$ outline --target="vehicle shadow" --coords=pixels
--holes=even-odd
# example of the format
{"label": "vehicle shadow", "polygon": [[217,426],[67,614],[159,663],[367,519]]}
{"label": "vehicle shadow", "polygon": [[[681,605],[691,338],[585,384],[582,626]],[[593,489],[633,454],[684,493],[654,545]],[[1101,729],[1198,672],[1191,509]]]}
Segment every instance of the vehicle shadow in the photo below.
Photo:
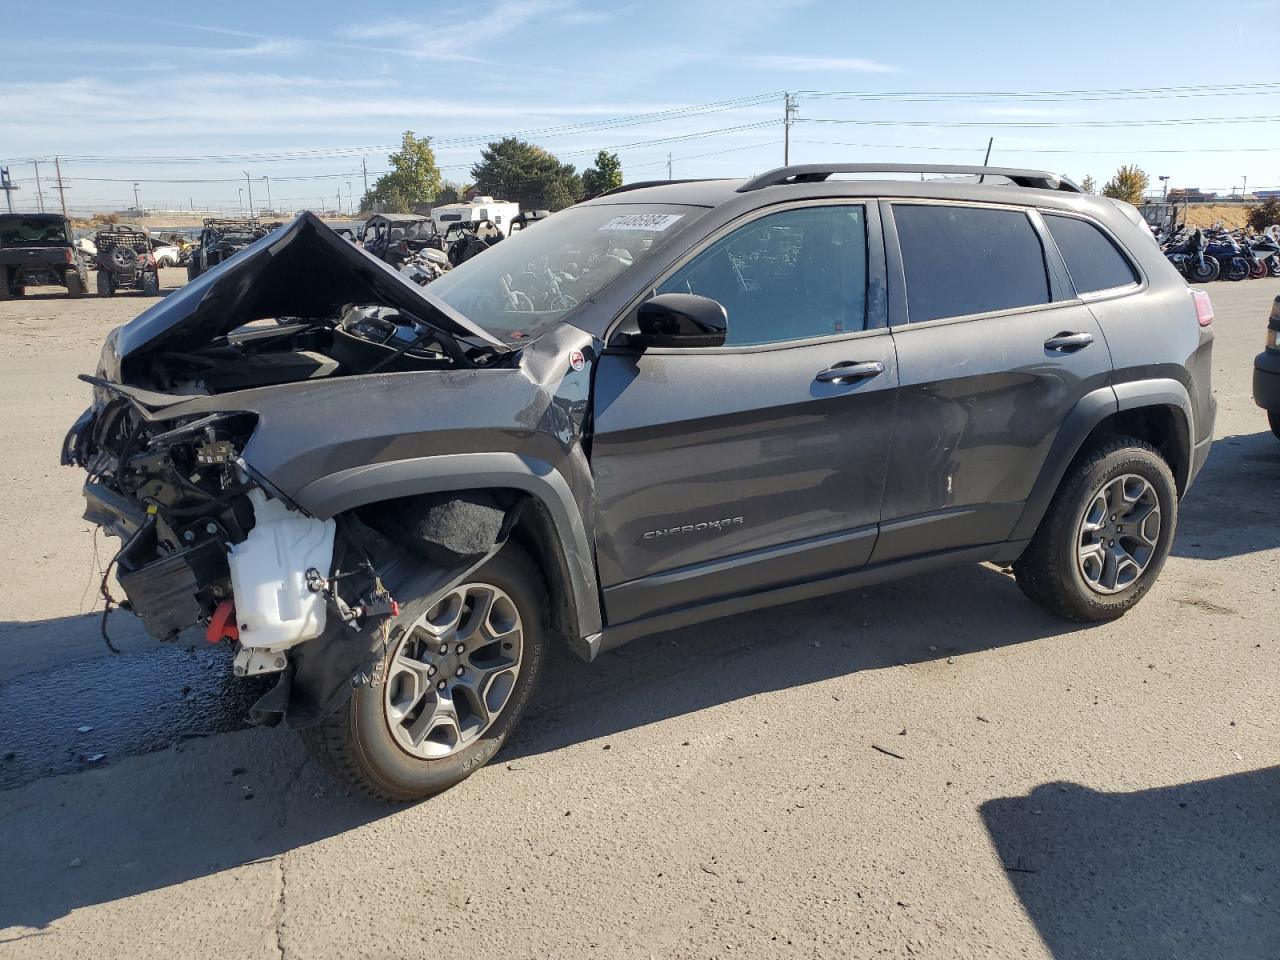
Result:
{"label": "vehicle shadow", "polygon": [[1206,464],[1179,509],[1178,530],[1172,551],[1175,556],[1203,559],[1219,559],[1273,549],[1280,545],[1280,443],[1268,429],[1258,433],[1224,437],[1215,441]]}
{"label": "vehicle shadow", "polygon": [[633,641],[588,665],[553,647],[529,714],[503,756],[516,757],[547,752],[757,694],[799,686],[853,673],[933,660],[1068,634],[1084,627],[1053,617],[1024,598],[1010,575],[989,566],[973,565],[751,613]]}
{"label": "vehicle shadow", "polygon": [[[177,649],[86,660],[48,673],[27,673],[0,688],[5,723],[20,724],[13,737],[50,723],[51,703],[64,715],[68,703],[137,699],[135,706],[115,706],[85,737],[111,736],[117,726],[132,731],[122,751],[152,749],[134,757],[110,752],[98,763],[79,756],[81,773],[74,776],[23,775],[21,784],[0,792],[6,868],[0,872],[0,927],[42,927],[78,908],[133,896],[278,855],[396,813],[398,808],[354,799],[309,761],[298,739],[279,730],[244,729],[208,736],[207,719],[172,737],[173,707],[139,694],[149,670],[168,677],[166,694],[179,677],[207,669],[209,678],[198,697],[215,696],[225,664],[214,664],[219,650],[188,652]],[[1011,579],[993,568],[973,566],[733,618],[637,641],[587,665],[558,650],[546,662],[543,685],[517,735],[495,762],[538,754],[755,694],[807,684],[859,671],[946,658],[978,650],[1063,635],[1074,629],[1024,600]],[[5,746],[0,767],[16,762],[15,752],[66,749],[65,744]],[[58,734],[73,737],[80,713],[57,717]],[[140,742],[135,726],[155,731],[155,742]],[[19,689],[32,683],[44,686],[27,696]]]}
{"label": "vehicle shadow", "polygon": [[1072,783],[1043,783],[1027,796],[993,799],[979,809],[1012,885],[1055,959],[1113,958],[1275,960],[1280,937],[1280,766],[1213,779],[1130,793],[1102,793]]}

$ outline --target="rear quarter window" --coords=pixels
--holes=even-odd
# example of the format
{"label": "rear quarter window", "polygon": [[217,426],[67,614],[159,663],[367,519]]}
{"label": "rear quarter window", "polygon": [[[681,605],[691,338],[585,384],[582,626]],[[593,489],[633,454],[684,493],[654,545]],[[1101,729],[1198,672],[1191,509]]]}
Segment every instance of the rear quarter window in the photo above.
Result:
{"label": "rear quarter window", "polygon": [[1051,294],[1041,240],[1023,211],[946,205],[893,204],[893,213],[905,274],[909,321],[913,323],[948,317],[962,316],[1049,303]]}
{"label": "rear quarter window", "polygon": [[1044,214],[1044,219],[1049,231],[1063,258],[1077,294],[1084,294],[1127,286],[1138,282],[1138,277],[1129,261],[1108,236],[1088,221],[1059,215]]}

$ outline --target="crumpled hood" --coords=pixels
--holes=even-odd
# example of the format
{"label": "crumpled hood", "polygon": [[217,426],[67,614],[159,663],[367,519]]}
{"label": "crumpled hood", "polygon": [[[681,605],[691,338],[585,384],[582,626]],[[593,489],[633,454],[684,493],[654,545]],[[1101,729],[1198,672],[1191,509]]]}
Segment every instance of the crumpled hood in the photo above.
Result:
{"label": "crumpled hood", "polygon": [[176,351],[195,349],[251,321],[281,317],[335,317],[344,304],[380,304],[402,309],[458,336],[474,338],[504,353],[510,349],[447,304],[337,234],[308,211],[289,224],[253,243],[228,261],[208,271],[111,333],[104,347],[100,374],[118,382],[121,362],[157,349]]}

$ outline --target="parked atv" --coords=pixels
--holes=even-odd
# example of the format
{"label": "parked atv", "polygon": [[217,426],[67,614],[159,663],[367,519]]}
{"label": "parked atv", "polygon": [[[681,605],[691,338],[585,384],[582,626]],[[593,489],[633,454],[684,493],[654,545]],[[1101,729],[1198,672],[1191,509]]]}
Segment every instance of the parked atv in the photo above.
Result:
{"label": "parked atv", "polygon": [[69,297],[76,298],[82,296],[87,285],[87,272],[84,260],[74,242],[66,218],[52,214],[0,214],[0,300],[24,295],[27,286],[65,286]]}
{"label": "parked atv", "polygon": [[141,229],[124,225],[114,225],[102,229],[95,235],[97,276],[97,292],[99,296],[110,296],[119,290],[138,290],[147,296],[158,296],[160,292],[158,266],[149,234]]}

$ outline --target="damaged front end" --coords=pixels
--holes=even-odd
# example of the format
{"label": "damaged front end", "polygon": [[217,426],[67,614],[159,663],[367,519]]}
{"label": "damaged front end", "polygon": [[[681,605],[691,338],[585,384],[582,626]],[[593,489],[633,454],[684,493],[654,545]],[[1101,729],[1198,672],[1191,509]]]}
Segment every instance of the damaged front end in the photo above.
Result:
{"label": "damaged front end", "polygon": [[[232,644],[236,675],[279,674],[279,681],[251,712],[256,722],[309,726],[340,705],[356,683],[374,683],[402,602],[419,614],[448,587],[496,551],[510,529],[515,502],[490,494],[466,504],[465,536],[458,542],[419,544],[404,535],[426,511],[457,512],[456,500],[391,500],[331,517],[313,516],[285,490],[308,479],[294,461],[327,456],[313,441],[285,469],[261,451],[286,456],[281,410],[304,408],[328,416],[368,417],[368,391],[382,390],[393,374],[442,374],[499,369],[510,362],[508,349],[306,215],[110,334],[93,384],[94,402],[69,431],[61,461],[87,471],[85,518],[120,540],[112,563],[125,601],[153,637],[167,641],[198,625],[209,641]],[[366,381],[360,389],[317,400],[317,381]],[[262,430],[267,419],[279,433]]]}

